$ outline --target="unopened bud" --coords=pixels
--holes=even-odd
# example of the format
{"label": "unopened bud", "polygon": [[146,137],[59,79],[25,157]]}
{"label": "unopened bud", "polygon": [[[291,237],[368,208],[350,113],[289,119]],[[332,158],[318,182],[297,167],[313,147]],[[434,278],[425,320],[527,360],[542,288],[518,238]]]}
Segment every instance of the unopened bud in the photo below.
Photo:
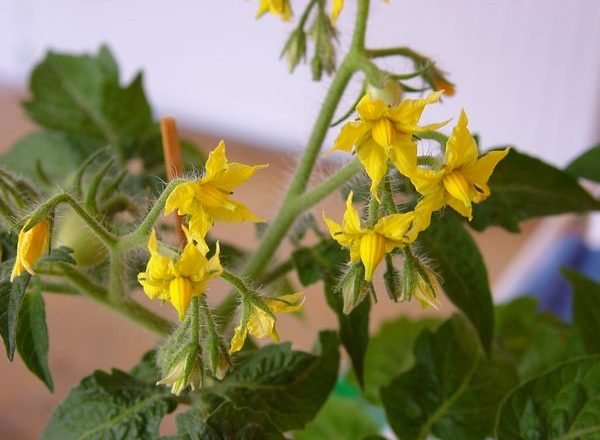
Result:
{"label": "unopened bud", "polygon": [[370,84],[367,87],[367,93],[374,99],[383,100],[387,105],[392,106],[396,105],[400,103],[403,97],[403,90],[399,83],[391,78],[387,78],[381,88],[376,87]]}
{"label": "unopened bud", "polygon": [[207,350],[210,370],[213,376],[219,380],[221,380],[225,377],[230,365],[230,360],[225,348],[215,335],[209,335],[207,342]]}
{"label": "unopened bud", "polygon": [[286,58],[289,72],[293,72],[296,67],[306,56],[306,35],[302,28],[298,28],[292,32],[284,46],[281,56]]}
{"label": "unopened bud", "polygon": [[437,297],[436,280],[435,276],[431,270],[422,262],[418,260],[415,256],[406,252],[401,274],[402,292],[401,301],[410,301],[414,295],[424,309],[432,307],[437,309],[438,303]]}
{"label": "unopened bud", "polygon": [[203,378],[203,366],[197,348],[189,347],[182,351],[175,357],[161,366],[163,377],[156,385],[170,385],[172,394],[179,395],[188,385],[193,390],[202,386]]}
{"label": "unopened bud", "polygon": [[365,298],[372,288],[371,282],[365,282],[364,279],[365,271],[364,266],[360,263],[352,265],[339,282],[338,289],[342,293],[343,301],[343,314],[350,314]]}

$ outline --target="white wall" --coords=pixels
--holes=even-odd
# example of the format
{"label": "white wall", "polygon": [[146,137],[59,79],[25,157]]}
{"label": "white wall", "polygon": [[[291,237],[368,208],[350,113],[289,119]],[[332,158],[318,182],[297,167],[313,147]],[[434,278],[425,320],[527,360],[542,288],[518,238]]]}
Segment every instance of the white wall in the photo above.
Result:
{"label": "white wall", "polygon": [[[146,84],[151,99],[161,113],[170,112],[186,124],[280,148],[300,149],[309,132],[314,115],[326,90],[326,83],[312,83],[307,68],[301,67],[294,76],[287,75],[285,64],[277,60],[289,27],[270,16],[256,22],[253,18],[259,0],[180,0],[168,2],[153,0],[0,0],[0,78],[22,86],[28,71],[47,49],[78,51],[95,50],[101,42],[107,42],[115,52],[127,77],[140,68],[146,70]],[[373,0],[368,43],[373,46],[407,45],[432,56],[457,84],[457,95],[429,115],[430,120],[456,116],[461,106],[467,109],[473,129],[482,133],[483,144],[487,146],[510,143],[562,165],[600,137],[598,125],[600,89],[600,2],[591,0],[392,0],[389,4]],[[346,35],[351,31],[354,1],[346,0],[347,6],[340,20],[340,28]],[[292,1],[298,12],[305,1]],[[410,64],[387,64],[410,70]],[[354,97],[346,96],[348,106]]]}

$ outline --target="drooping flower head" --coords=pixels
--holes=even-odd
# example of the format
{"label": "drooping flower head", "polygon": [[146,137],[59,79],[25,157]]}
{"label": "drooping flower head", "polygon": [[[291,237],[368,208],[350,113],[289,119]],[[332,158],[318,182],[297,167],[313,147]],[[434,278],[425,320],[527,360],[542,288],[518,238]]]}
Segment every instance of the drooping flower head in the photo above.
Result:
{"label": "drooping flower head", "polygon": [[488,181],[496,165],[508,154],[509,148],[499,151],[491,151],[481,156],[476,142],[467,127],[468,121],[466,113],[462,110],[458,122],[447,142],[445,150],[445,161],[439,169],[434,169],[418,167],[415,156],[409,161],[410,165],[404,165],[398,169],[410,179],[418,192],[424,196],[423,203],[427,204],[431,210],[435,211],[446,205],[450,205],[455,210],[467,218],[472,219],[472,203],[480,202],[490,195]]}
{"label": "drooping flower head", "polygon": [[362,228],[357,210],[352,205],[353,194],[349,193],[346,203],[346,209],[341,225],[323,216],[332,237],[341,245],[349,249],[351,263],[362,261],[365,269],[365,280],[370,282],[376,268],[382,260],[385,254],[402,247],[415,240],[418,232],[421,228],[419,224],[419,217],[415,211],[404,213],[388,215],[380,218],[372,228]]}
{"label": "drooping flower head", "polygon": [[255,215],[243,204],[231,198],[232,190],[242,184],[253,175],[256,170],[267,167],[267,165],[261,165],[251,166],[239,163],[229,163],[225,154],[225,145],[223,141],[210,153],[205,165],[205,174],[197,181],[183,183],[177,186],[169,196],[165,206],[165,215],[175,210],[180,215],[189,215],[189,231],[192,238],[200,242],[204,240],[205,235],[215,221],[232,222],[262,222],[263,220]]}
{"label": "drooping flower head", "polygon": [[244,312],[241,323],[236,328],[231,342],[230,353],[236,352],[242,349],[248,333],[258,338],[270,337],[276,342],[280,341],[275,326],[275,313],[293,313],[298,311],[302,308],[304,301],[304,296],[302,292],[298,292],[271,298],[265,298],[248,305],[249,310]]}
{"label": "drooping flower head", "polygon": [[380,182],[387,172],[388,158],[397,166],[406,163],[409,157],[415,156],[417,147],[413,137],[415,133],[423,131],[434,130],[443,126],[448,122],[430,124],[425,126],[419,126],[418,123],[426,105],[437,102],[443,92],[434,92],[424,99],[406,99],[396,105],[390,106],[380,99],[374,99],[367,93],[356,106],[359,120],[350,122],[343,126],[333,146],[327,153],[337,150],[351,152],[353,148],[372,181],[371,192],[374,197],[378,198],[377,192]]}
{"label": "drooping flower head", "polygon": [[145,293],[152,299],[159,299],[170,302],[177,311],[180,319],[183,320],[192,297],[203,294],[208,280],[219,276],[223,271],[219,258],[219,247],[218,242],[214,255],[208,260],[205,255],[209,249],[203,241],[199,244],[194,244],[193,240],[189,240],[179,258],[170,258],[160,254],[158,250],[158,243],[155,232],[153,230],[147,245],[151,255],[145,272],[138,274],[138,280],[143,287]]}
{"label": "drooping flower head", "polygon": [[18,237],[16,262],[13,267],[10,279],[11,282],[25,271],[33,275],[34,274],[33,266],[43,254],[48,245],[49,237],[49,229],[50,225],[48,219],[43,219],[25,233],[25,227],[21,230]]}
{"label": "drooping flower head", "polygon": [[290,21],[292,17],[292,9],[289,0],[260,0],[259,10],[257,12],[257,18],[259,18],[268,12],[278,17],[284,21]]}

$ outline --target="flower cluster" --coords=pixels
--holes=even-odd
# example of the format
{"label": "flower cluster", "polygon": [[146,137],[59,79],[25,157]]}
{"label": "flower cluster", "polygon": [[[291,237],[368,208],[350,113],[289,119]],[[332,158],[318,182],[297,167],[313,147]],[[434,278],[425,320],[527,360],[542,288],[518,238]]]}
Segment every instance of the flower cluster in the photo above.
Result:
{"label": "flower cluster", "polygon": [[[467,219],[472,220],[472,204],[482,201],[489,196],[490,190],[487,183],[495,167],[508,154],[508,149],[480,154],[476,141],[467,128],[468,122],[465,112],[461,111],[459,119],[445,145],[443,157],[427,157],[428,160],[419,160],[416,133],[435,130],[446,125],[448,121],[421,126],[419,121],[426,106],[438,102],[443,92],[434,92],[423,99],[387,100],[375,90],[365,95],[356,106],[358,119],[343,126],[330,152],[337,150],[355,153],[371,180],[370,194],[377,208],[384,194],[391,207],[383,216],[381,210],[375,209],[366,222],[362,222],[357,211],[352,204],[352,192],[348,197],[343,221],[341,225],[324,216],[331,235],[340,245],[349,249],[351,263],[361,262],[364,267],[364,281],[371,282],[375,270],[386,255],[396,249],[405,247],[416,240],[419,234],[430,225],[432,214],[448,205]],[[399,213],[389,188],[383,188],[381,184],[392,166],[411,181],[420,196],[414,209],[408,212]],[[407,284],[416,288],[423,285],[432,286],[431,277],[425,268],[417,270],[403,272],[414,272],[414,280]],[[420,289],[415,294],[423,305],[433,305],[435,289]],[[409,292],[404,296],[410,298],[413,294]]]}
{"label": "flower cluster", "polygon": [[[225,144],[222,142],[208,155],[203,176],[196,180],[183,182],[176,186],[167,199],[165,205],[165,215],[174,212],[185,218],[185,223],[182,227],[187,238],[187,243],[181,254],[174,257],[163,255],[154,232],[150,236],[148,247],[151,255],[145,271],[138,275],[138,279],[146,294],[152,299],[159,299],[170,302],[177,311],[180,319],[184,320],[192,297],[204,294],[207,281],[222,275],[224,270],[220,262],[218,241],[212,257],[206,258],[210,250],[206,240],[206,235],[216,222],[227,222],[231,223],[264,221],[242,203],[232,198],[232,191],[244,183],[259,169],[264,168],[268,165],[257,165],[253,166],[228,161],[225,152]],[[263,298],[254,292],[242,292],[243,316],[231,342],[230,353],[240,350],[248,333],[258,337],[270,336],[277,341],[274,312],[296,312],[303,304],[303,295],[299,292],[277,298]],[[168,252],[167,245],[162,247]]]}

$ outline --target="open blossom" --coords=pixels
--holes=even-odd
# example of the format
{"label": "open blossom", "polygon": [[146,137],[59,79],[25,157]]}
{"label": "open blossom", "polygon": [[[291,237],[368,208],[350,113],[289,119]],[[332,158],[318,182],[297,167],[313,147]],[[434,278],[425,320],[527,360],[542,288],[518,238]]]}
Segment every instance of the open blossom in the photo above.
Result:
{"label": "open blossom", "polygon": [[232,222],[262,222],[263,220],[255,215],[243,204],[231,198],[232,190],[242,184],[252,176],[257,169],[264,168],[268,165],[261,165],[251,166],[239,163],[229,163],[225,154],[225,145],[222,140],[217,147],[210,153],[205,166],[205,174],[197,181],[183,183],[177,186],[169,196],[165,206],[165,215],[175,210],[180,215],[189,215],[189,236],[199,242],[203,241],[207,231],[211,228],[215,221]]}
{"label": "open blossom", "polygon": [[490,190],[487,182],[497,164],[508,154],[509,148],[499,151],[491,151],[479,157],[479,148],[467,127],[468,121],[465,111],[461,111],[458,123],[447,142],[445,150],[445,161],[439,169],[422,168],[417,166],[416,155],[412,158],[410,165],[400,167],[399,170],[411,180],[418,192],[424,196],[423,203],[427,204],[430,210],[435,211],[446,205],[450,206],[462,215],[470,219],[472,218],[472,203],[480,202],[490,195]]}
{"label": "open blossom", "polygon": [[24,231],[25,227],[20,231],[18,239],[16,260],[10,278],[11,282],[25,271],[31,274],[34,274],[33,266],[43,254],[48,245],[49,233],[49,221],[44,219],[27,231]]}
{"label": "open blossom", "polygon": [[434,92],[424,99],[406,99],[396,105],[390,106],[380,99],[374,99],[367,93],[356,106],[359,120],[350,122],[343,126],[333,146],[327,153],[337,150],[349,152],[355,151],[371,180],[371,194],[378,199],[377,193],[380,182],[387,173],[388,158],[397,167],[404,167],[410,157],[416,154],[417,146],[413,138],[414,134],[423,131],[434,130],[443,126],[448,122],[430,124],[425,126],[419,126],[418,123],[426,105],[437,102],[443,92]]}
{"label": "open blossom", "polygon": [[289,21],[292,17],[292,11],[291,6],[289,0],[260,0],[259,9],[257,13],[257,18],[263,15],[268,12],[278,17],[284,21]]}
{"label": "open blossom", "polygon": [[180,319],[183,320],[192,297],[197,296],[204,293],[207,281],[220,275],[223,271],[219,258],[219,249],[218,242],[214,255],[209,259],[205,258],[208,248],[202,241],[202,245],[197,245],[191,240],[187,243],[180,257],[176,259],[161,255],[158,251],[158,243],[155,232],[153,230],[147,245],[151,255],[145,272],[138,274],[138,280],[143,287],[145,293],[152,299],[159,299],[170,302],[177,311]]}
{"label": "open blossom", "polygon": [[[242,322],[236,328],[231,342],[230,353],[236,352],[242,349],[248,333],[258,338],[270,337],[277,342],[280,340],[275,327],[275,313],[293,313],[298,311],[302,308],[304,301],[304,294],[299,292],[278,297],[268,298],[263,298],[261,306],[255,304],[251,304],[248,316],[242,316]],[[248,312],[244,311],[244,315]]]}
{"label": "open blossom", "polygon": [[382,260],[385,254],[402,247],[415,240],[418,233],[423,228],[419,225],[421,217],[418,212],[412,211],[407,213],[393,214],[380,218],[372,228],[363,228],[360,223],[360,219],[358,213],[352,204],[353,193],[349,193],[346,203],[346,210],[341,225],[323,216],[332,237],[341,245],[349,249],[351,262],[362,261],[365,269],[365,280],[370,282],[376,268]]}

